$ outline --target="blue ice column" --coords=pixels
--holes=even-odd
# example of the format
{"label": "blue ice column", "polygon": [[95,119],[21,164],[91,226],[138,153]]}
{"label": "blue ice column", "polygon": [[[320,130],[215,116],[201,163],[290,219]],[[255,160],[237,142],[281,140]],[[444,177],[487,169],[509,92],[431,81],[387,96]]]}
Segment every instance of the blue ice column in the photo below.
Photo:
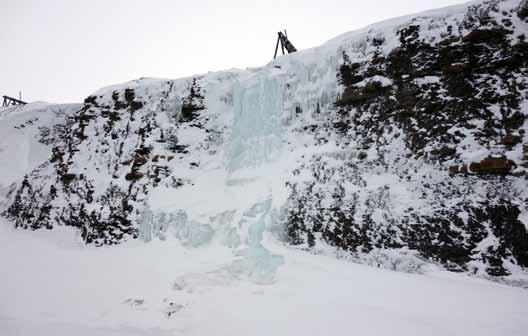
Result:
{"label": "blue ice column", "polygon": [[244,258],[241,262],[244,271],[249,277],[252,282],[263,284],[268,284],[273,282],[277,268],[285,262],[282,256],[273,254],[262,245],[263,235],[270,218],[271,206],[272,202],[270,198],[264,201],[255,205],[243,215],[246,219],[251,221],[248,234],[248,248],[242,252]]}
{"label": "blue ice column", "polygon": [[[228,172],[234,172],[241,168],[257,167],[268,162],[273,161],[280,152],[283,131],[281,125],[281,118],[283,105],[282,92],[282,85],[278,81],[261,77],[249,86],[243,87],[238,83],[234,89],[234,118],[227,151],[226,164]],[[257,203],[244,213],[241,226],[248,227],[247,248],[241,252],[242,258],[233,263],[232,267],[235,272],[246,274],[252,282],[265,284],[273,282],[277,268],[285,262],[282,256],[273,254],[263,246],[262,242],[264,233],[271,219],[272,198],[270,197],[265,200]]]}
{"label": "blue ice column", "polygon": [[281,84],[275,80],[261,78],[249,87],[243,87],[237,83],[234,89],[234,118],[226,158],[228,171],[232,172],[240,168],[258,166],[263,163],[271,161],[279,151],[282,141],[281,136],[282,132],[281,121],[282,108],[283,104]]}

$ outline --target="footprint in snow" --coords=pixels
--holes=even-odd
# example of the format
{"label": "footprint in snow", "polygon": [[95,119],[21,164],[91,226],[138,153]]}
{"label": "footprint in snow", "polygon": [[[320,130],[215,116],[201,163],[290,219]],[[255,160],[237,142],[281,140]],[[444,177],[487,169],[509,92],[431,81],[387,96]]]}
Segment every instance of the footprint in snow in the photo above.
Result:
{"label": "footprint in snow", "polygon": [[130,306],[131,308],[139,310],[143,310],[147,309],[144,306],[145,300],[143,299],[134,299],[131,298],[124,300],[122,303]]}

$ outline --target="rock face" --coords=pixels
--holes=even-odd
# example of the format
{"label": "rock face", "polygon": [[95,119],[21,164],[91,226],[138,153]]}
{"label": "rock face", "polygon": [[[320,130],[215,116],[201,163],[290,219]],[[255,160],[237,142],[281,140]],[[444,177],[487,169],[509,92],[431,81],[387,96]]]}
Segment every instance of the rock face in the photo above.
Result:
{"label": "rock face", "polygon": [[520,19],[526,20],[528,17],[528,2],[527,0],[523,0],[519,5],[517,12]]}
{"label": "rock face", "polygon": [[[510,274],[502,262],[511,258],[522,266],[527,266],[526,234],[525,227],[518,219],[519,205],[526,207],[526,178],[511,176],[518,164],[505,156],[525,141],[528,51],[524,33],[520,34],[514,10],[504,11],[505,3],[491,1],[469,7],[464,17],[423,21],[417,18],[396,31],[400,44],[388,53],[383,49],[385,36],[375,35],[366,39],[368,54],[361,62],[353,62],[354,57],[343,51],[338,77],[344,89],[336,104],[337,108],[330,111],[333,128],[321,122],[312,130],[333,134],[345,148],[353,144],[374,154],[367,164],[361,154],[339,159],[343,164],[339,167],[332,163],[336,158],[317,157],[303,167],[304,173],[315,177],[308,182],[292,185],[293,200],[289,209],[288,235],[291,243],[315,246],[319,239],[354,253],[369,253],[377,249],[407,248],[420,251],[420,255],[442,263],[452,270],[474,270],[476,260],[487,265],[485,271],[492,275]],[[493,149],[494,155],[450,169],[451,173],[471,173],[482,177],[445,178],[438,172],[428,171],[414,159],[442,166],[451,162],[465,161],[468,153],[479,147]],[[357,172],[371,169],[394,174],[394,178],[418,195],[419,202],[402,207],[397,198],[400,193],[395,180],[379,187],[368,188],[373,183]],[[404,141],[407,152],[394,155],[394,141]],[[501,242],[493,246],[482,246],[490,236]],[[427,29],[431,26],[444,28],[435,35]]]}
{"label": "rock face", "polygon": [[[527,152],[528,110],[528,55],[526,1],[488,1],[425,13],[415,18],[403,18],[343,35],[318,48],[282,57],[260,69],[222,72],[178,80],[140,80],[102,90],[88,97],[80,110],[41,134],[41,141],[52,145],[49,160],[23,177],[8,197],[9,205],[5,212],[17,227],[35,229],[65,225],[78,227],[85,243],[114,244],[130,238],[164,238],[171,227],[181,240],[210,241],[217,235],[228,246],[250,245],[246,224],[258,217],[276,236],[291,245],[318,251],[328,246],[354,258],[367,262],[387,251],[444,266],[449,270],[496,276],[515,275],[528,267],[528,237],[523,219],[528,212]],[[170,210],[155,205],[162,190],[165,199],[174,199]],[[191,211],[190,196],[204,207]],[[267,204],[265,213],[254,214],[259,204]],[[233,197],[225,190],[236,190],[245,197]],[[216,176],[225,176],[225,181],[218,185]],[[257,186],[266,192],[253,193]]]}
{"label": "rock face", "polygon": [[468,173],[484,175],[484,174],[495,175],[509,175],[516,166],[515,162],[507,159],[503,156],[498,157],[488,157],[478,162],[473,162],[468,166],[464,165],[460,167],[456,166],[449,167],[449,173],[459,173],[468,174]]}
{"label": "rock face", "polygon": [[[177,155],[181,157],[189,154],[187,146],[179,143],[174,128],[181,124],[193,125],[203,137],[206,132],[199,124],[200,117],[197,112],[204,108],[195,80],[187,83],[187,87],[181,88],[181,96],[172,96],[180,93],[172,92],[174,83],[165,81],[156,83],[159,97],[146,101],[146,91],[137,96],[136,88],[129,87],[112,90],[107,96],[93,95],[87,97],[81,110],[66,120],[64,127],[54,127],[51,133],[47,132],[41,141],[53,144],[49,161],[25,177],[14,195],[13,202],[6,211],[6,215],[14,219],[16,227],[36,229],[64,225],[78,227],[85,242],[99,244],[115,244],[128,237],[138,238],[137,219],[139,215],[138,208],[142,209],[149,189],[161,185],[176,188],[186,183],[183,179],[178,178],[166,164]],[[179,109],[186,112],[176,114]],[[170,105],[170,112],[166,111]]]}

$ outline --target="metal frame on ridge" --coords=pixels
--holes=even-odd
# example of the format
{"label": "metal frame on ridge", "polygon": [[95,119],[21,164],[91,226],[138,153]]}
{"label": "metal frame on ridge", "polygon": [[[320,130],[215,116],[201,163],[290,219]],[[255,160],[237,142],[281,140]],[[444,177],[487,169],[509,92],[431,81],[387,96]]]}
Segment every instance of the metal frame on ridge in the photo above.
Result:
{"label": "metal frame on ridge", "polygon": [[283,32],[277,32],[278,36],[273,60],[277,57],[278,48],[280,42],[283,56],[285,53],[285,48],[288,53],[292,53],[297,51],[297,50],[289,40],[287,36],[287,33],[285,29],[283,34]]}
{"label": "metal frame on ridge", "polygon": [[3,101],[2,106],[4,107],[12,105],[23,105],[27,104],[27,103],[19,99],[14,98],[9,96],[5,96],[5,95],[1,97],[3,97]]}

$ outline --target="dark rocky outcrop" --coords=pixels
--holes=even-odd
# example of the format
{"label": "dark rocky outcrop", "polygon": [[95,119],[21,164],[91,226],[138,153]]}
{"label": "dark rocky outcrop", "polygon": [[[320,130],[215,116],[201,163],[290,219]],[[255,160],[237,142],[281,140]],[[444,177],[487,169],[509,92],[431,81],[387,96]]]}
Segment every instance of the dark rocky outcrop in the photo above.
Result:
{"label": "dark rocky outcrop", "polygon": [[[174,158],[171,148],[164,148],[168,137],[177,139],[174,128],[162,129],[157,119],[163,116],[145,111],[146,102],[149,98],[138,94],[134,88],[130,87],[112,91],[110,97],[93,95],[86,98],[82,109],[66,119],[64,124],[40,130],[42,143],[53,144],[50,160],[27,176],[16,191],[11,205],[4,214],[14,219],[16,227],[29,229],[50,228],[59,225],[78,227],[85,242],[99,245],[118,243],[128,238],[138,238],[137,218],[142,210],[144,200],[150,189],[163,183],[171,187],[177,188],[189,182],[174,176],[166,163]],[[200,120],[195,113],[204,109],[198,81],[194,79],[186,96],[181,98],[184,103],[180,111],[164,111],[163,104],[160,113],[177,114],[181,116],[181,122],[193,121],[199,125]],[[177,152],[181,155],[187,155],[186,145],[179,145]],[[167,96],[172,88],[172,83],[167,81]],[[94,186],[108,180],[106,188]],[[161,153],[168,150],[167,154],[155,154],[155,148]]]}
{"label": "dark rocky outcrop", "polygon": [[[528,238],[525,225],[519,220],[522,186],[527,187],[524,176],[515,170],[523,162],[514,162],[506,153],[525,142],[523,126],[528,114],[522,107],[528,95],[528,46],[523,37],[514,34],[513,19],[515,10],[501,11],[497,1],[490,1],[470,7],[460,27],[450,27],[440,40],[431,40],[422,34],[423,26],[411,24],[398,30],[400,45],[383,57],[383,42],[371,45],[379,50],[367,61],[353,64],[345,50],[338,71],[338,79],[344,90],[333,107],[324,113],[330,114],[334,127],[329,129],[323,121],[309,128],[316,138],[334,138],[346,149],[348,143],[356,142],[361,150],[375,149],[375,157],[368,159],[365,151],[342,159],[342,166],[331,164],[333,158],[320,156],[299,168],[298,174],[313,177],[308,181],[290,184],[292,195],[288,209],[287,234],[291,244],[312,247],[321,241],[353,254],[369,253],[375,249],[409,249],[418,251],[422,257],[441,264],[453,271],[476,271],[475,261],[487,265],[484,271],[489,275],[501,276],[510,274],[507,263],[528,267]],[[478,162],[462,162],[460,154],[471,150],[463,144],[475,141],[480,148],[493,148],[500,155],[492,155]],[[397,183],[403,183],[426,202],[419,205],[396,205]],[[363,172],[368,170],[394,173],[392,181],[371,190]],[[423,160],[450,172],[452,177],[422,174],[414,162]],[[391,141],[405,140],[407,151],[396,157],[391,149]],[[381,78],[392,85],[383,86],[374,78]],[[364,198],[360,188],[369,188],[368,197]],[[522,16],[526,5],[524,1],[517,12]],[[478,193],[476,188],[487,190],[486,194]]]}
{"label": "dark rocky outcrop", "polygon": [[528,0],[522,0],[518,7],[517,11],[519,18],[520,18],[526,21],[528,18]]}
{"label": "dark rocky outcrop", "polygon": [[182,100],[181,117],[181,122],[190,122],[194,121],[197,117],[200,111],[201,111],[205,108],[203,102],[204,98],[200,91],[200,88],[194,78],[190,88],[189,95]]}
{"label": "dark rocky outcrop", "polygon": [[478,162],[473,162],[468,165],[459,166],[453,166],[449,168],[449,172],[454,174],[459,173],[467,174],[490,175],[507,175],[511,173],[515,169],[517,165],[511,160],[509,160],[503,156],[497,157],[488,157]]}

